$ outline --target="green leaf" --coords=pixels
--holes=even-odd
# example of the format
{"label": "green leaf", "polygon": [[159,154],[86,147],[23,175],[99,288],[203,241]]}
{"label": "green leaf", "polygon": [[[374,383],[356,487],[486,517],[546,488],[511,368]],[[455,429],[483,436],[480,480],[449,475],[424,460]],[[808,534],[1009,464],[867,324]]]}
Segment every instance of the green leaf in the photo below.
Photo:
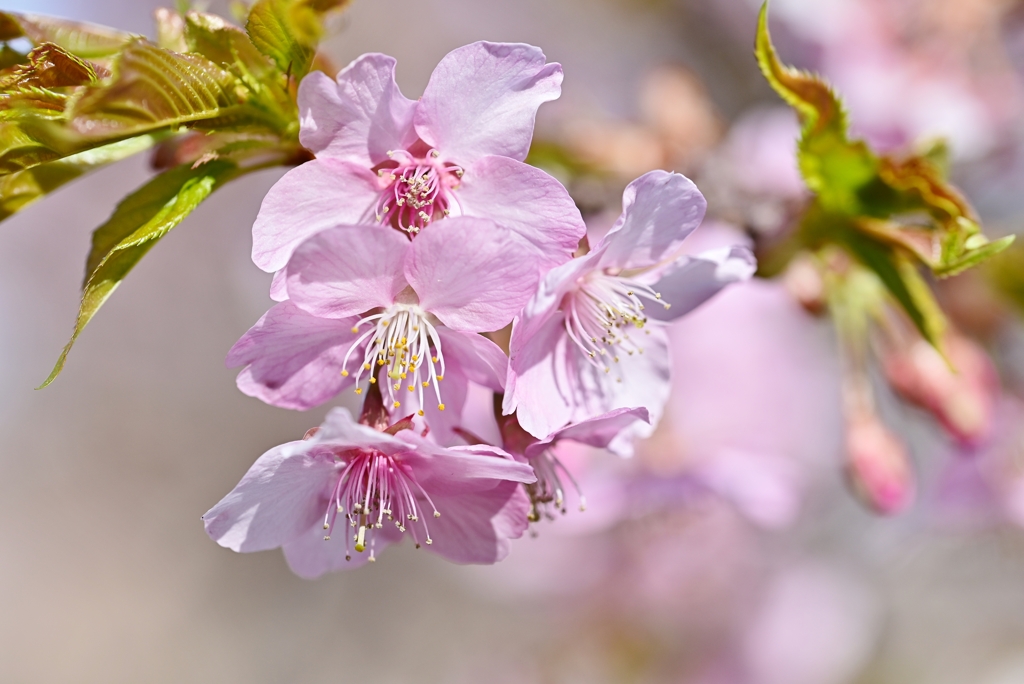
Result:
{"label": "green leaf", "polygon": [[114,29],[98,25],[39,15],[8,12],[0,12],[0,39],[7,40],[23,36],[27,38],[37,45],[44,43],[53,43],[72,54],[85,59],[95,59],[114,56],[127,43],[137,37],[131,34]]}
{"label": "green leaf", "polygon": [[920,273],[918,265],[908,258],[902,250],[877,243],[851,229],[846,235],[845,243],[858,260],[877,275],[890,293],[905,311],[922,336],[940,352],[944,354],[943,340],[947,325],[945,316],[935,299],[930,287]]}
{"label": "green leaf", "polygon": [[252,42],[260,52],[272,59],[282,72],[291,74],[296,80],[300,80],[308,71],[315,53],[315,43],[305,40],[303,35],[308,29],[300,31],[295,24],[292,10],[296,3],[292,0],[258,0],[251,9],[246,26],[246,30]]}
{"label": "green leaf", "polygon": [[83,296],[73,335],[61,354],[53,370],[40,389],[50,384],[62,370],[69,352],[85,327],[130,271],[155,244],[186,217],[219,186],[240,174],[241,170],[234,163],[218,160],[193,168],[189,165],[177,167],[154,178],[120,203],[109,220],[94,232],[92,251],[89,256]]}
{"label": "green leaf", "polygon": [[0,177],[0,221],[4,220],[42,197],[74,179],[98,167],[130,156],[149,148],[156,141],[156,136],[140,136],[101,147],[47,163],[42,164],[26,170]]}
{"label": "green leaf", "polygon": [[108,139],[145,133],[160,129],[168,129],[235,114],[242,102],[235,89],[238,80],[231,74],[200,55],[175,53],[158,47],[143,39],[130,44],[116,59],[113,81],[105,86],[88,90],[74,105],[70,113],[70,128],[86,139]]}
{"label": "green leaf", "polygon": [[229,70],[237,68],[258,78],[263,77],[273,70],[274,66],[273,62],[260,52],[249,38],[245,31],[216,15],[191,11],[185,15],[185,37],[189,51],[198,53]]}

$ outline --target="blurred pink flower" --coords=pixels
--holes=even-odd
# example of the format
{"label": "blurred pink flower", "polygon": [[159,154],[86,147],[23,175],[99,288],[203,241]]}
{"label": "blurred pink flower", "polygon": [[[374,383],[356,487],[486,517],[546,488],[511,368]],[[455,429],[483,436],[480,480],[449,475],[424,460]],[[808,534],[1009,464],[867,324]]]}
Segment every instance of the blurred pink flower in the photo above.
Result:
{"label": "blurred pink flower", "polygon": [[[220,545],[242,553],[281,547],[293,572],[307,579],[375,559],[375,555],[407,533],[417,545],[424,544],[443,557],[458,563],[494,563],[508,555],[509,539],[520,537],[526,528],[529,503],[518,484],[535,481],[532,470],[496,448],[485,446],[442,448],[432,444],[412,430],[398,427],[382,432],[354,422],[346,409],[332,408],[321,428],[303,440],[277,446],[261,456],[229,494],[203,516],[206,533]],[[344,543],[333,533],[339,524]]]}
{"label": "blurred pink flower", "polygon": [[909,506],[915,494],[915,478],[905,444],[872,412],[862,412],[851,416],[846,430],[846,472],[854,492],[863,503],[877,513],[888,515],[899,513]]}
{"label": "blurred pink flower", "polygon": [[414,235],[440,217],[463,215],[498,220],[533,249],[537,261],[549,269],[568,260],[586,230],[578,209],[560,183],[539,169],[523,163],[530,146],[538,106],[560,95],[562,71],[558,64],[547,64],[540,49],[527,45],[479,42],[455,50],[440,61],[419,101],[405,99],[394,80],[395,59],[381,54],[364,54],[339,73],[335,82],[321,72],[312,72],[300,85],[298,99],[301,119],[300,140],[317,158],[290,171],[268,192],[253,228],[253,261],[267,272],[283,268],[295,246],[320,230],[334,226],[381,223]]}
{"label": "blurred pink flower", "polygon": [[744,246],[725,247],[695,256],[678,256],[681,243],[703,220],[706,203],[696,186],[683,176],[655,170],[630,183],[623,196],[623,213],[610,232],[587,254],[552,270],[514,323],[510,345],[510,365],[503,410],[507,415],[516,410],[522,428],[540,438],[562,427],[623,407],[647,407],[652,425],[636,423],[609,444],[609,449],[626,454],[631,439],[649,435],[660,417],[669,389],[668,344],[662,324],[688,313],[730,283],[750,279],[755,269],[753,254]]}

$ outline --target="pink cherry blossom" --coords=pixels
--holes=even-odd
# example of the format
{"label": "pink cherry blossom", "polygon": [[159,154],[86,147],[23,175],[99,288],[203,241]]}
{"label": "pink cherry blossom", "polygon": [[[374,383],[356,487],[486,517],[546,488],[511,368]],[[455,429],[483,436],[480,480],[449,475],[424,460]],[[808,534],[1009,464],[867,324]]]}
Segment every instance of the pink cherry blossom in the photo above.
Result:
{"label": "pink cherry blossom", "polygon": [[536,480],[531,469],[500,450],[489,446],[440,448],[409,429],[381,431],[356,423],[345,408],[331,409],[322,427],[305,440],[286,443],[269,450],[255,462],[235,488],[203,516],[205,530],[220,545],[241,553],[281,547],[293,572],[310,580],[325,573],[374,561],[378,552],[405,536],[456,563],[494,563],[508,555],[509,540],[521,536],[526,528],[529,505],[518,484]]}
{"label": "pink cherry blossom", "polygon": [[[525,431],[519,424],[515,415],[505,416],[499,421],[503,447],[516,458],[531,465],[537,477],[536,482],[525,485],[531,504],[530,521],[537,521],[544,517],[553,520],[555,511],[565,514],[566,488],[562,478],[566,477],[578,492],[581,511],[586,507],[586,501],[572,474],[555,453],[555,446],[563,440],[598,448],[608,448],[624,431],[635,423],[649,421],[648,411],[644,408],[620,408],[560,429],[543,439],[537,439]],[[620,448],[631,451],[632,445],[627,443]]]}
{"label": "pink cherry blossom", "polygon": [[548,269],[569,259],[586,230],[579,212],[563,185],[543,171],[523,163],[529,149],[538,106],[559,96],[563,71],[559,64],[547,64],[540,49],[527,45],[478,42],[455,50],[440,61],[419,101],[407,100],[394,81],[395,59],[381,54],[364,54],[339,73],[334,81],[321,72],[313,72],[300,83],[298,98],[301,119],[300,140],[317,158],[290,171],[268,192],[254,226],[253,260],[262,269],[273,272],[283,267],[297,244],[322,229],[340,225],[385,224],[414,235],[442,217],[462,215],[492,219],[509,228],[533,249],[540,263]]}
{"label": "pink cherry blossom", "polygon": [[459,416],[469,381],[496,391],[503,389],[508,359],[496,344],[476,333],[505,327],[534,291],[536,264],[532,251],[508,230],[481,219],[459,216],[411,241],[396,231],[347,226],[325,230],[298,246],[287,266],[284,281],[288,299],[274,306],[229,352],[228,365],[247,364],[237,379],[240,390],[276,406],[303,410],[318,405],[354,383],[358,394],[381,374],[382,390],[392,408],[430,413],[431,426],[445,434],[447,422],[442,414],[448,404]]}
{"label": "pink cherry blossom", "polygon": [[550,271],[513,325],[504,413],[516,411],[522,427],[535,436],[547,436],[562,427],[624,407],[647,407],[652,423],[637,423],[610,446],[621,453],[629,438],[649,435],[660,416],[669,391],[668,347],[663,324],[691,311],[728,284],[750,278],[755,269],[753,254],[744,246],[723,247],[693,256],[678,256],[681,243],[702,221],[707,203],[694,184],[682,175],[655,170],[630,183],[623,196],[623,213],[607,235],[589,253]]}

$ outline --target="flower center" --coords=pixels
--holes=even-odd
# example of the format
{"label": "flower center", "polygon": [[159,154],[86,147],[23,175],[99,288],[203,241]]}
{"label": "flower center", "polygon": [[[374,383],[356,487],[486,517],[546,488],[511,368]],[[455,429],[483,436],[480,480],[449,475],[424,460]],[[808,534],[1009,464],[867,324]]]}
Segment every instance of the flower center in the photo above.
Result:
{"label": "flower center", "polygon": [[325,541],[330,539],[339,515],[343,515],[353,533],[346,535],[346,559],[351,560],[351,548],[360,553],[370,548],[369,561],[375,561],[375,530],[382,528],[385,520],[392,521],[401,532],[409,531],[417,546],[432,543],[426,519],[420,514],[423,501],[432,509],[433,517],[438,518],[440,514],[429,497],[406,466],[394,458],[375,450],[355,450],[340,454],[347,462],[333,490],[324,521]]}
{"label": "flower center", "polygon": [[464,172],[463,168],[449,162],[439,162],[437,150],[430,150],[423,159],[415,156],[407,151],[388,151],[388,156],[398,165],[378,170],[378,176],[384,181],[385,186],[376,208],[376,217],[378,222],[391,225],[412,235],[416,235],[434,219],[449,215],[455,200],[452,191],[458,187]]}
{"label": "flower center", "polygon": [[349,360],[366,341],[362,363],[355,374],[356,394],[363,393],[359,383],[364,373],[369,373],[369,383],[377,383],[377,367],[383,367],[386,373],[389,399],[393,408],[402,406],[398,396],[404,385],[409,393],[416,393],[420,408],[419,415],[423,415],[424,389],[432,387],[440,410],[446,409],[441,397],[440,382],[444,379],[445,364],[439,335],[427,312],[415,304],[395,304],[384,311],[363,317],[352,328],[353,333],[359,333],[366,324],[372,326],[359,337],[346,354],[341,374],[347,377]]}
{"label": "flower center", "polygon": [[669,308],[670,304],[661,301],[661,295],[646,285],[631,279],[596,271],[582,279],[576,290],[568,295],[562,307],[565,315],[565,327],[568,335],[580,350],[584,352],[593,364],[607,372],[611,371],[605,359],[610,358],[615,362],[619,362],[618,352],[623,350],[630,355],[643,353],[643,349],[628,334],[630,327],[642,330],[648,321],[644,311],[644,300]]}
{"label": "flower center", "polygon": [[531,502],[531,508],[527,518],[531,522],[537,522],[543,517],[553,521],[555,512],[566,513],[565,498],[565,490],[561,475],[565,476],[577,492],[580,512],[586,509],[586,501],[580,490],[579,486],[566,467],[549,449],[539,455],[530,459],[530,464],[534,469],[537,479],[535,483],[524,485]]}

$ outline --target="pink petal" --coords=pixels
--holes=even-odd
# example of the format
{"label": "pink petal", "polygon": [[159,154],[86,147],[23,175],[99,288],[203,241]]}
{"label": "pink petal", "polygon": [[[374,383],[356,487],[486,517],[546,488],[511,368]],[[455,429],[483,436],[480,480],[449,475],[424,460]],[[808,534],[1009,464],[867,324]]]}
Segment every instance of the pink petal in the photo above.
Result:
{"label": "pink petal", "polygon": [[497,156],[485,156],[467,168],[460,185],[454,192],[461,215],[491,219],[519,235],[533,248],[539,268],[544,272],[569,260],[587,231],[579,210],[565,188],[557,180],[541,170],[513,159]]}
{"label": "pink petal", "polygon": [[577,353],[566,333],[563,314],[555,309],[545,316],[526,322],[531,330],[529,335],[516,334],[524,321],[518,319],[513,329],[509,368],[503,411],[507,415],[515,411],[521,426],[528,432],[538,438],[545,438],[571,421],[573,404],[571,380],[566,376],[564,358],[570,353]]}
{"label": "pink petal", "polygon": [[494,391],[498,392],[503,391],[508,367],[508,358],[495,343],[483,336],[473,333],[462,333],[440,326],[437,330],[446,362],[449,368],[456,367],[471,381]]}
{"label": "pink petal", "polygon": [[662,171],[651,171],[629,184],[623,194],[623,213],[601,243],[606,250],[601,266],[624,269],[647,267],[674,255],[685,238],[700,225],[706,210],[706,201],[695,185],[683,175]]}
{"label": "pink petal", "polygon": [[757,266],[755,257],[748,247],[733,246],[714,249],[692,256],[684,256],[678,259],[665,270],[653,275],[658,278],[651,285],[652,289],[661,294],[663,301],[671,305],[669,309],[652,304],[645,307],[645,313],[651,318],[664,321],[674,320],[695,309],[730,284],[749,280],[755,273]]}
{"label": "pink petal", "polygon": [[276,302],[282,302],[288,299],[286,284],[286,271],[282,269],[275,272],[271,284],[269,294],[270,299]]}
{"label": "pink petal", "polygon": [[376,307],[387,307],[393,305],[396,295],[407,286],[402,270],[410,245],[408,239],[396,230],[371,226],[344,226],[323,231],[305,241],[294,252],[287,269],[287,289],[292,302],[317,317],[342,318],[357,315]]}
{"label": "pink petal", "polygon": [[622,432],[638,421],[650,422],[648,409],[641,408],[620,408],[598,416],[575,423],[553,433],[545,440],[533,443],[527,447],[525,457],[530,458],[535,457],[555,443],[562,440],[568,440],[604,449]]}
{"label": "pink petal", "polygon": [[275,447],[260,457],[231,492],[203,516],[205,528],[210,537],[220,545],[238,552],[261,551],[281,546],[310,528],[323,513],[337,464],[333,459],[308,455],[308,443],[297,441]]}
{"label": "pink petal", "polygon": [[289,171],[272,187],[264,199],[253,228],[253,260],[258,267],[269,272],[274,272],[284,267],[296,246],[307,238],[323,229],[340,225],[369,224],[375,221],[374,208],[381,192],[377,176],[367,168],[334,159],[316,159],[301,165]]}
{"label": "pink petal", "polygon": [[[369,550],[361,553],[355,552],[351,541],[346,551],[346,536],[351,532],[340,518],[330,540],[324,540],[324,533],[319,518],[312,527],[283,545],[283,551],[290,569],[297,575],[305,579],[315,579],[329,572],[354,569],[365,565],[369,559]],[[403,534],[389,523],[382,528],[373,530],[372,536],[375,555],[379,555],[385,548],[401,540]],[[352,560],[346,560],[346,555],[350,555]]]}
{"label": "pink petal", "polygon": [[[287,300],[271,308],[230,350],[226,361],[229,367],[247,364],[238,377],[237,384],[242,392],[277,407],[305,410],[329,400],[352,381],[340,375],[345,355],[356,336],[350,331],[355,319],[341,320],[318,318],[304,312]],[[360,360],[354,353],[349,365],[356,366]]]}
{"label": "pink petal", "polygon": [[486,220],[466,217],[444,219],[432,225],[415,239],[405,266],[406,279],[419,297],[421,306],[438,317],[446,325],[456,330],[475,332],[498,330],[508,324],[533,293],[537,280],[537,266],[529,248],[510,231]]}
{"label": "pink petal", "polygon": [[492,564],[504,559],[510,551],[510,540],[521,537],[528,527],[529,500],[520,486],[511,482],[505,482],[487,491],[448,497],[438,497],[436,503],[441,517],[428,522],[433,542],[429,549],[455,563]]}
{"label": "pink petal", "polygon": [[416,110],[415,126],[420,138],[441,152],[443,158],[467,165],[486,155],[495,154],[523,161],[530,148],[537,109],[541,104],[558,98],[561,92],[562,70],[559,64],[546,64],[544,55],[537,47],[521,44],[478,42],[454,50],[442,59],[435,69]]}
{"label": "pink petal", "polygon": [[515,461],[510,455],[498,448],[486,445],[462,446],[442,448],[428,441],[415,432],[406,430],[398,433],[395,438],[408,444],[408,451],[400,458],[411,467],[419,484],[431,495],[449,495],[483,491],[496,486],[497,481],[506,480],[514,482],[531,483],[537,480],[531,466]]}
{"label": "pink petal", "polygon": [[395,59],[389,56],[371,53],[359,57],[338,74],[335,82],[321,72],[312,72],[300,83],[297,99],[300,115],[300,142],[319,158],[329,157],[351,162],[369,168],[385,161],[389,150],[404,149],[415,142],[416,134],[412,125],[415,103],[402,95],[394,79]]}

